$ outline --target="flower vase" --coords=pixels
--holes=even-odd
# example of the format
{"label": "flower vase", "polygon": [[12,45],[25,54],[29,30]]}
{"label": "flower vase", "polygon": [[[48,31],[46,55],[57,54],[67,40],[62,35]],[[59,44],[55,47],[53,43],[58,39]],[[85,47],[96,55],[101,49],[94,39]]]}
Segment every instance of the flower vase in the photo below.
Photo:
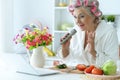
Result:
{"label": "flower vase", "polygon": [[33,49],[33,53],[31,55],[30,59],[30,63],[33,67],[42,68],[44,67],[45,62],[45,58],[43,52],[43,47],[41,45],[40,47],[36,47],[38,48]]}

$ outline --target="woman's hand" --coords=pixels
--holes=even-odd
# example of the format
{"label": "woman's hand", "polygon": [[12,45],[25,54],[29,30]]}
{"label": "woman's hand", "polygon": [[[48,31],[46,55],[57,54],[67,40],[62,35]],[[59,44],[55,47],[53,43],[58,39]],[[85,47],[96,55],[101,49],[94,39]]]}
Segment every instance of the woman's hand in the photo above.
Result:
{"label": "woman's hand", "polygon": [[88,44],[89,49],[88,50],[94,58],[95,57],[96,57],[95,44],[94,45],[95,36],[95,32],[87,32],[88,38],[87,42]]}
{"label": "woman's hand", "polygon": [[[63,57],[67,57],[67,56],[69,53],[69,47],[71,38],[69,39],[64,43],[62,45],[62,51]],[[70,33],[66,34],[62,39],[61,37],[61,42],[66,36]]]}

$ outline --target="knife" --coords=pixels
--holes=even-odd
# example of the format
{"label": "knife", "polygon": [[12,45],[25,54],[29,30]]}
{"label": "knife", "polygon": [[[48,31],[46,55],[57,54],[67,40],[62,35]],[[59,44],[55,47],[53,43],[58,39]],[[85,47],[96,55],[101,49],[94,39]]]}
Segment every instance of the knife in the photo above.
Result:
{"label": "knife", "polygon": [[36,74],[28,73],[28,72],[16,71],[16,73],[24,74],[28,75],[37,76],[47,76],[52,75],[59,74],[59,72],[50,73],[42,74],[38,74],[40,75]]}

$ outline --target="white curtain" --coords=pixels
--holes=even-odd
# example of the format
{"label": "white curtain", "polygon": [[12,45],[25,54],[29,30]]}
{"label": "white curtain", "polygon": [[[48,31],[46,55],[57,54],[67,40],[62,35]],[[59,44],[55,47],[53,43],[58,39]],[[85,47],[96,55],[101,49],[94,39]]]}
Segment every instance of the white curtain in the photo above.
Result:
{"label": "white curtain", "polygon": [[14,29],[13,24],[13,0],[0,0],[0,52],[13,52],[13,44],[12,40],[13,34],[13,27]]}

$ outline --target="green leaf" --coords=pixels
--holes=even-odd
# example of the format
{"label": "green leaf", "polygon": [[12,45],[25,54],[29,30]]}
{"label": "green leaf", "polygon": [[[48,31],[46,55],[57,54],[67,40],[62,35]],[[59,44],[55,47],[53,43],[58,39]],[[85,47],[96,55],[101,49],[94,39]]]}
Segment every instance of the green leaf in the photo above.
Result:
{"label": "green leaf", "polygon": [[27,41],[26,37],[23,37],[22,40],[23,44],[24,43]]}
{"label": "green leaf", "polygon": [[30,46],[29,49],[30,50],[34,49],[35,47],[34,46]]}

